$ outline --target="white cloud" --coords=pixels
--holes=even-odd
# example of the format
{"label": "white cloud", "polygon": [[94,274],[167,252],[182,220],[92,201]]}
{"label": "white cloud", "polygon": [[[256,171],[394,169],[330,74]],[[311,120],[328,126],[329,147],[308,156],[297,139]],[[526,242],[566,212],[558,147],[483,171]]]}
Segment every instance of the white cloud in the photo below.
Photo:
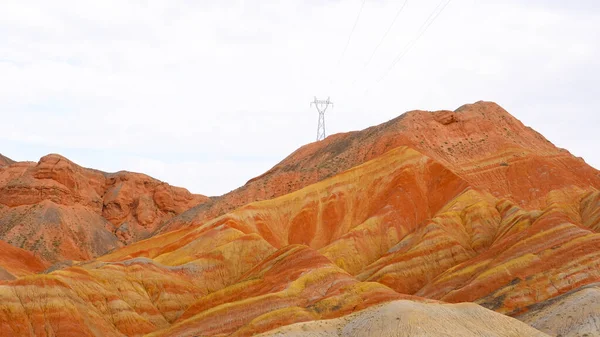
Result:
{"label": "white cloud", "polygon": [[337,64],[360,5],[360,1],[305,2],[299,1],[64,1],[3,1],[0,7],[0,113],[5,130],[0,134],[0,151],[19,160],[36,160],[28,155],[57,151],[87,166],[107,170],[138,170],[199,193],[214,195],[229,191],[278,162],[301,145],[314,140],[317,115],[308,107],[313,95],[330,96],[336,105],[327,117],[328,132],[342,132],[378,124],[411,109],[451,109],[475,100],[493,100],[556,143],[600,168],[600,158],[593,147],[600,139],[596,131],[600,123],[598,115],[600,70],[599,52],[600,12],[595,1],[452,1],[429,29],[380,83],[376,82],[417,33],[424,20],[438,4],[438,0],[410,1],[367,69],[365,63],[403,2],[397,1],[367,1],[343,61]]}

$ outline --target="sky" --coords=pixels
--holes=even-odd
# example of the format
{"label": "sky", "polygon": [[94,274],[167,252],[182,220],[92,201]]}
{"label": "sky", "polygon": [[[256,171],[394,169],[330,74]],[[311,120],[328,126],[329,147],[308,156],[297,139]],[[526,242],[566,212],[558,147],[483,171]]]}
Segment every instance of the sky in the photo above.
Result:
{"label": "sky", "polygon": [[0,153],[14,159],[35,161],[49,153],[58,153],[83,166],[110,172],[122,170],[141,172],[198,194],[219,195],[234,189],[270,168],[302,145],[315,141],[318,115],[310,100],[331,97],[335,107],[326,114],[327,134],[357,130],[384,122],[410,110],[453,110],[464,104],[481,100],[494,101],[554,143],[600,169],[600,31],[600,2],[596,0],[577,1],[541,0],[452,0],[236,1],[232,0],[144,1],[67,1],[1,0],[0,13]]}

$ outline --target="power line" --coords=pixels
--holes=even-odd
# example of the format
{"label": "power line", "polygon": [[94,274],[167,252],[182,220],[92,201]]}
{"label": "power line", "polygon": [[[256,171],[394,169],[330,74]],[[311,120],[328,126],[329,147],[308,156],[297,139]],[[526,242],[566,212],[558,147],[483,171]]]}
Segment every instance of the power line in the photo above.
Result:
{"label": "power line", "polygon": [[347,40],[347,42],[339,59],[337,63],[338,67],[341,62],[346,52],[352,37],[355,30],[361,14],[363,10],[366,0],[363,0],[357,16],[349,36]]}
{"label": "power line", "polygon": [[439,11],[437,11],[440,6],[444,0],[442,0],[434,10],[429,16],[421,27],[417,37],[410,41],[405,47],[406,49],[398,55],[390,66],[383,75],[377,82],[378,83],[385,78],[388,74],[395,66],[414,46],[416,43],[423,35],[451,1],[452,0],[448,0]]}
{"label": "power line", "polygon": [[363,68],[363,71],[369,65],[380,46],[381,46],[391,30],[397,20],[399,16],[402,12],[408,1],[409,0],[405,0],[403,4],[397,12],[393,20],[384,34],[381,39],[379,43],[375,48],[369,58],[365,64]]}
{"label": "power line", "polygon": [[399,54],[381,77],[376,81],[375,85],[379,83],[384,79],[400,60],[402,60],[407,53],[413,48],[416,43],[444,10],[447,6],[452,0],[449,0],[439,9],[442,4],[445,0],[442,0],[431,13],[422,25],[419,30],[416,37],[412,40],[407,43]]}
{"label": "power line", "polygon": [[[325,111],[330,104],[333,105],[329,98],[325,101],[318,101],[315,96],[315,100],[311,104],[315,105],[319,113],[319,120],[317,134],[317,141],[324,139],[326,135],[325,132],[325,124],[324,115]],[[336,73],[339,69],[339,67],[344,57],[356,28],[363,10],[366,0],[363,0],[358,13],[351,30],[346,43],[338,61],[336,65]],[[333,81],[332,75],[329,79],[329,85],[330,87]],[[325,108],[321,111],[319,104],[325,104]]]}

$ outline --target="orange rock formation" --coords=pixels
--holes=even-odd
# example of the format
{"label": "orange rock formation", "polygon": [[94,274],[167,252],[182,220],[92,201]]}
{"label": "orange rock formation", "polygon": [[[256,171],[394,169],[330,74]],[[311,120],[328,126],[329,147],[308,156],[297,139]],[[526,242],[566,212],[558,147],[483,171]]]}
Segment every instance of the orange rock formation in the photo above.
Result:
{"label": "orange rock formation", "polygon": [[267,172],[251,180],[245,185],[208,203],[195,207],[168,222],[159,231],[164,232],[192,224],[197,224],[249,203],[281,196],[332,176],[377,157],[395,147],[408,146],[437,161],[475,187],[483,189],[500,198],[508,198],[524,208],[533,209],[542,206],[542,200],[548,192],[566,186],[600,186],[600,174],[580,158],[573,157],[568,151],[556,147],[534,130],[524,125],[495,103],[487,102],[479,102],[462,106],[454,111],[411,111],[380,125],[358,131],[332,135],[321,141],[301,147]]}
{"label": "orange rock formation", "polygon": [[[7,276],[0,283],[0,336],[250,336],[256,334],[306,336],[336,336],[345,331],[352,335],[391,334],[398,330],[434,336],[502,333],[508,336],[543,336],[547,333],[600,333],[594,322],[600,319],[600,310],[576,310],[578,302],[594,303],[596,285],[600,280],[600,173],[566,151],[557,148],[493,103],[478,102],[453,111],[411,112],[389,122],[358,132],[337,135],[299,149],[271,170],[237,190],[214,200],[182,198],[188,203],[206,201],[161,224],[157,220],[134,236],[134,240],[154,229],[160,233],[91,260],[45,274],[33,274],[47,267],[47,262],[23,266],[18,263],[23,251],[13,247],[13,254],[0,260]],[[26,208],[25,226],[42,216],[50,224],[56,208],[63,227],[74,227],[74,236],[82,222],[63,214],[81,209],[102,211],[89,214],[105,219],[104,228],[114,228],[125,219],[144,228],[137,207],[149,207],[139,200],[152,191],[152,202],[165,218],[183,210],[183,206],[167,214],[157,185],[136,183],[148,177],[134,175],[126,179],[65,164],[51,156],[55,169],[35,169],[43,164],[17,163],[0,169],[2,215]],[[548,324],[547,317],[563,314],[563,306],[571,317],[559,324]],[[22,232],[13,225],[4,237],[13,237]],[[443,304],[466,301],[476,304],[454,305]],[[8,223],[0,217],[0,230]],[[586,321],[584,329],[574,326]]]}
{"label": "orange rock formation", "polygon": [[203,196],[190,194],[186,189],[173,187],[142,174],[123,172],[110,174],[81,167],[58,155],[47,155],[37,163],[27,162],[13,163],[0,169],[0,238],[15,246],[38,253],[45,259],[53,262],[65,260],[86,260],[104,253],[121,245],[143,238],[155,230],[159,224],[193,206],[209,199]]}
{"label": "orange rock formation", "polygon": [[28,251],[12,246],[3,241],[0,241],[0,280],[11,280],[22,276],[29,275],[41,272],[48,268],[49,264]]}

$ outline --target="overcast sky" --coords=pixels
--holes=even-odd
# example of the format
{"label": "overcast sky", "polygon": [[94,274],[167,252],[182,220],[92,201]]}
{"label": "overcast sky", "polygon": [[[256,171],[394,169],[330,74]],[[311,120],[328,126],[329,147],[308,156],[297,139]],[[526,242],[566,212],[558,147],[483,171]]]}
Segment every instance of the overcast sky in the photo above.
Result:
{"label": "overcast sky", "polygon": [[361,12],[362,0],[330,1],[120,1],[50,1],[0,1],[0,153],[17,160],[36,160],[48,153],[60,153],[79,164],[111,172],[121,170],[138,171],[201,194],[220,195],[244,184],[247,180],[267,170],[297,148],[316,139],[317,112],[308,105],[315,95],[322,99],[330,95],[336,106],[326,116],[328,134],[360,129],[387,121],[410,109],[451,109],[479,100],[493,100],[552,141],[600,169],[600,1],[521,0],[495,1],[448,0],[366,0]]}

